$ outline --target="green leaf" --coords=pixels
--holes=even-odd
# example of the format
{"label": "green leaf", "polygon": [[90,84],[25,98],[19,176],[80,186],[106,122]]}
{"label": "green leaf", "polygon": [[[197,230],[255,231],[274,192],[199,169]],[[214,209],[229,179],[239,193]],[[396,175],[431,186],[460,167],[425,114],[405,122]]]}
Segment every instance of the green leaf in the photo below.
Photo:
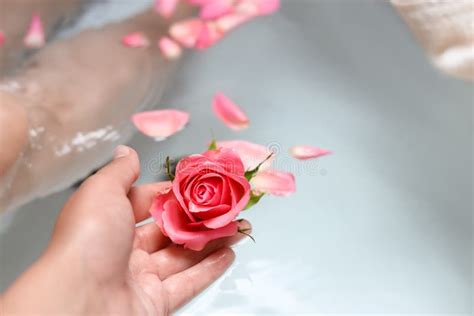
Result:
{"label": "green leaf", "polygon": [[168,177],[170,181],[173,181],[175,177],[172,173],[171,171],[170,162],[170,158],[168,155],[166,158],[166,172]]}
{"label": "green leaf", "polygon": [[247,180],[250,181],[258,172],[261,166],[272,157],[274,153],[272,152],[270,155],[261,162],[253,169],[246,171],[244,175]]}
{"label": "green leaf", "polygon": [[264,195],[264,193],[258,195],[252,192],[251,193],[250,198],[244,210],[246,210],[252,207],[257,204]]}

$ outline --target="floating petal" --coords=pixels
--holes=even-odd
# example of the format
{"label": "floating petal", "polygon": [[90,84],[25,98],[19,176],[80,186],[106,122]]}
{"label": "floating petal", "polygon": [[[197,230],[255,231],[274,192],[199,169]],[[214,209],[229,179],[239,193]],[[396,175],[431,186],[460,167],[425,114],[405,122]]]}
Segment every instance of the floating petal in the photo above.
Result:
{"label": "floating petal", "polygon": [[206,3],[202,5],[200,12],[200,17],[203,19],[214,19],[231,12],[234,10],[233,1],[234,0],[212,0],[214,1],[209,1]]}
{"label": "floating petal", "polygon": [[280,0],[253,0],[257,5],[259,15],[269,15],[274,13],[279,10],[280,6]]}
{"label": "floating petal", "polygon": [[286,196],[296,191],[296,187],[294,175],[291,173],[270,169],[258,173],[251,181],[255,191],[259,193],[264,193],[272,195],[281,196]]}
{"label": "floating petal", "polygon": [[188,48],[193,48],[195,45],[199,36],[200,36],[204,22],[196,18],[194,18],[174,23],[171,26],[169,32],[172,38],[184,46]]}
{"label": "floating petal", "polygon": [[177,6],[178,0],[155,0],[155,3],[154,8],[157,13],[166,18],[172,16],[175,11]]}
{"label": "floating petal", "polygon": [[166,58],[170,60],[178,59],[182,54],[182,50],[180,46],[174,41],[168,37],[162,37],[159,42],[159,47],[163,55]]}
{"label": "floating petal", "polygon": [[1,30],[0,33],[0,48],[2,47],[5,41],[5,37],[3,32]]}
{"label": "floating petal", "polygon": [[240,130],[248,127],[249,120],[245,113],[241,109],[241,108],[228,98],[222,93],[217,93],[214,97],[213,103],[212,107],[214,112],[219,119],[230,128],[236,130]]}
{"label": "floating petal", "polygon": [[328,150],[313,146],[299,145],[301,146],[295,146],[291,147],[289,151],[291,156],[297,159],[304,160],[320,157],[326,155],[331,154],[332,152]]}
{"label": "floating petal", "polygon": [[37,48],[42,47],[45,43],[45,36],[43,27],[41,19],[39,15],[35,13],[32,17],[27,33],[23,40],[25,46],[29,48]]}
{"label": "floating petal", "polygon": [[250,15],[255,15],[255,16],[259,14],[259,8],[256,0],[241,0],[235,5],[236,12],[245,14]]}
{"label": "floating petal", "polygon": [[275,13],[280,7],[280,0],[242,0],[236,4],[236,8],[235,6],[237,12],[244,13],[252,15],[269,15]]}
{"label": "floating petal", "polygon": [[144,134],[154,138],[157,140],[162,140],[182,130],[189,120],[189,114],[182,111],[170,109],[159,110],[143,112],[132,115],[132,120],[137,129]]}
{"label": "floating petal", "polygon": [[149,41],[142,33],[138,32],[133,32],[123,37],[122,42],[125,45],[129,47],[136,48],[144,48],[149,46],[150,45]]}
{"label": "floating petal", "polygon": [[232,13],[222,16],[215,20],[215,23],[218,30],[223,33],[226,33],[232,30],[256,17],[257,16],[245,13],[235,12],[237,13]]}
{"label": "floating petal", "polygon": [[196,42],[195,48],[202,50],[210,47],[216,43],[223,37],[223,33],[220,32],[217,28],[215,23],[213,22],[208,22],[204,24],[203,25],[203,26]]}
{"label": "floating petal", "polygon": [[192,5],[198,6],[202,6],[214,1],[216,0],[187,0],[188,3]]}

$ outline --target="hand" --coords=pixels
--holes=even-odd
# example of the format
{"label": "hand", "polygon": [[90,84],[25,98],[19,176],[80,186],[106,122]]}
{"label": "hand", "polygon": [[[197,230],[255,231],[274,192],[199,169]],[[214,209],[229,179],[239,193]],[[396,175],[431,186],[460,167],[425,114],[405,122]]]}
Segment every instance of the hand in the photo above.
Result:
{"label": "hand", "polygon": [[[135,224],[149,217],[148,210],[156,193],[164,183],[153,184],[131,187],[139,174],[139,161],[135,151],[125,146],[119,146],[113,161],[83,183],[67,203],[60,214],[50,243],[44,255],[13,284],[3,297],[2,308],[5,316],[9,313],[27,314],[68,313],[83,314],[164,315],[174,311],[195,296],[223,274],[233,261],[235,253],[228,247],[245,236],[239,235],[211,242],[202,252],[196,252],[172,245],[154,222],[136,228]],[[242,228],[250,228],[249,222],[242,221]]]}

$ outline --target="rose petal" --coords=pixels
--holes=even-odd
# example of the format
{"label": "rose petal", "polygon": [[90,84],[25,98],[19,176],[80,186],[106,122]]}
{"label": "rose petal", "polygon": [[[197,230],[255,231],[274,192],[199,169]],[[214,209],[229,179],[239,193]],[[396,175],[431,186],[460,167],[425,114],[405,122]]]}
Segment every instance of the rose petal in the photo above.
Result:
{"label": "rose petal", "polygon": [[205,164],[208,160],[209,159],[200,154],[194,154],[184,158],[179,161],[176,167],[176,171],[175,171],[177,176],[185,176],[189,175],[187,171],[186,171],[190,166],[192,170],[194,165]]}
{"label": "rose petal", "polygon": [[[234,150],[238,154],[242,161],[244,166],[245,170],[252,170],[259,164],[269,157],[272,152],[270,149],[262,145],[257,144],[246,141],[238,140],[231,141],[221,141],[217,142],[217,148],[228,148]],[[267,169],[271,166],[274,157],[272,156],[260,167],[260,171]]]}
{"label": "rose petal", "polygon": [[5,37],[3,31],[0,30],[0,48],[4,45],[5,39]]}
{"label": "rose petal", "polygon": [[[195,200],[198,202],[196,198],[193,198],[194,191],[198,185],[204,183],[206,187],[213,187],[213,193],[212,197],[208,197],[207,201],[203,202],[201,200],[201,211],[215,206],[223,203],[219,203],[221,200],[221,195],[215,193],[220,193],[223,187],[224,180],[222,175],[214,172],[202,174],[200,177],[196,177],[187,184],[184,194],[188,200]],[[190,206],[190,211],[193,212],[193,211]]]}
{"label": "rose petal", "polygon": [[[226,205],[219,205],[215,206],[205,207],[198,206],[191,202],[189,206],[189,210],[198,217],[200,218],[198,219],[203,219],[213,218],[229,211],[231,207],[232,206]],[[206,217],[207,216],[205,215],[209,213],[211,213]],[[203,217],[199,216],[201,215],[205,216]]]}
{"label": "rose petal", "polygon": [[171,200],[166,203],[164,207],[164,211],[162,214],[162,231],[175,243],[180,244],[184,244],[184,247],[193,250],[198,251],[202,250],[209,241],[219,238],[233,236],[237,231],[238,226],[237,222],[231,222],[227,225],[216,229],[208,230],[191,230],[184,212],[181,209],[177,202]]}
{"label": "rose petal", "polygon": [[233,221],[237,216],[246,206],[250,198],[250,185],[248,181],[243,177],[239,177],[237,178],[233,178],[234,182],[230,182],[231,186],[235,191],[237,186],[240,186],[242,196],[240,200],[234,205],[232,207],[230,211],[221,215],[208,220],[202,222],[205,226],[212,229],[216,229],[224,226]]}
{"label": "rose petal", "polygon": [[189,120],[189,113],[177,110],[168,109],[164,110],[159,110],[137,113],[132,116],[132,120],[137,129],[144,134],[154,138],[157,140],[162,140],[182,130]]}
{"label": "rose petal", "polygon": [[258,4],[256,0],[241,0],[236,4],[235,8],[236,12],[255,16],[259,15],[259,8]]}
{"label": "rose petal", "polygon": [[175,11],[179,0],[155,0],[154,8],[157,13],[166,18],[170,17]]}
{"label": "rose petal", "polygon": [[237,152],[233,150],[227,148],[221,147],[216,150],[212,150],[206,151],[203,155],[213,161],[217,163],[226,170],[231,173],[236,175],[243,176],[245,172],[245,169],[242,160]]}
{"label": "rose petal", "polygon": [[149,41],[142,33],[138,32],[132,32],[122,38],[122,43],[126,46],[134,48],[144,48],[149,46],[150,45]]}
{"label": "rose petal", "polygon": [[192,5],[198,6],[202,6],[207,4],[215,0],[187,0],[188,3]]}
{"label": "rose petal", "polygon": [[245,13],[253,15],[269,15],[275,13],[280,7],[280,0],[241,0],[236,6],[236,11],[238,12]]}
{"label": "rose petal", "polygon": [[35,13],[32,17],[28,30],[25,37],[23,41],[25,46],[31,48],[37,48],[42,47],[45,43],[45,36],[41,19],[39,15]]}
{"label": "rose petal", "polygon": [[258,173],[251,181],[255,191],[259,193],[266,193],[271,195],[282,196],[286,196],[296,191],[296,187],[294,175],[291,173],[283,172],[272,169]]}
{"label": "rose petal", "polygon": [[237,13],[232,13],[225,15],[222,16],[215,20],[216,27],[220,32],[224,34],[228,32],[249,21],[255,17],[255,15],[249,14],[248,13],[236,12]]}
{"label": "rose petal", "polygon": [[188,182],[186,178],[194,176],[198,174],[203,171],[210,172],[214,171],[217,173],[225,174],[231,177],[238,179],[240,178],[245,179],[244,177],[231,174],[225,169],[221,166],[211,161],[206,157],[202,155],[191,155],[179,161],[176,168],[175,174],[175,178],[173,182],[173,191],[177,201],[185,211],[191,221],[196,222],[196,220],[193,215],[189,210],[183,194],[187,194],[186,190],[187,189],[179,185]]}
{"label": "rose petal", "polygon": [[167,182],[162,182],[162,186],[157,193],[157,195],[154,200],[150,209],[149,212],[154,219],[155,219],[157,223],[161,228],[162,224],[162,217],[161,215],[164,210],[164,205],[168,200],[173,199],[174,199],[174,195],[172,191],[171,192],[172,187],[172,183],[169,181],[165,181]]}
{"label": "rose petal", "polygon": [[280,0],[252,0],[256,3],[258,10],[259,15],[269,15],[274,13],[279,10],[280,6]]}
{"label": "rose petal", "polygon": [[216,24],[213,22],[207,22],[202,25],[201,31],[196,41],[195,48],[202,50],[210,47],[219,41],[223,37],[223,33],[218,30]]}
{"label": "rose petal", "polygon": [[172,60],[177,59],[181,56],[182,52],[182,50],[180,46],[174,41],[168,37],[162,37],[159,42],[159,47],[163,55],[166,59]]}
{"label": "rose petal", "polygon": [[214,1],[209,1],[205,3],[201,6],[200,15],[201,19],[214,19],[219,17],[225,14],[232,12],[234,8],[233,4],[233,0],[212,0]]}
{"label": "rose petal", "polygon": [[200,19],[193,18],[195,19],[190,19],[178,22],[171,25],[169,32],[172,38],[184,46],[188,48],[193,48],[195,45],[199,36],[200,36],[202,28],[204,24]]}
{"label": "rose petal", "polygon": [[299,146],[295,146],[291,147],[289,151],[291,156],[297,159],[303,160],[320,157],[326,155],[331,154],[332,152],[328,150],[312,146],[301,145]]}
{"label": "rose petal", "polygon": [[233,102],[222,93],[217,93],[214,97],[213,103],[212,107],[215,114],[220,120],[230,128],[236,130],[240,130],[248,127],[249,120],[245,113],[240,109],[240,107]]}

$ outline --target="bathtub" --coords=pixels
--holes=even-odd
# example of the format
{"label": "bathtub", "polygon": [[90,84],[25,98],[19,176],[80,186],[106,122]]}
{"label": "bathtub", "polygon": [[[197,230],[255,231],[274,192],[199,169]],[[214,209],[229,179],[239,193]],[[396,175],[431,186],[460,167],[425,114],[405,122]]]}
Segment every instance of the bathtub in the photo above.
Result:
{"label": "bathtub", "polygon": [[[231,269],[212,286],[181,310],[181,314],[210,315],[246,314],[250,315],[407,313],[472,314],[472,271],[472,142],[474,92],[470,83],[445,76],[432,67],[406,26],[389,4],[379,1],[322,1],[300,0],[284,2],[282,10],[274,17],[261,19],[243,27],[217,46],[204,53],[194,53],[184,60],[159,106],[182,109],[191,112],[191,122],[185,130],[166,141],[158,143],[141,135],[136,134],[128,144],[139,151],[142,164],[140,183],[156,181],[162,172],[156,162],[159,156],[179,156],[203,150],[210,138],[211,127],[218,139],[245,139],[270,146],[278,152],[277,167],[295,173],[298,192],[287,198],[265,197],[258,206],[243,215],[251,221],[256,244],[247,239],[235,247],[237,258]],[[47,243],[59,210],[75,189],[71,188],[26,205],[16,212],[2,216],[3,228],[0,240],[0,287],[3,291],[41,252]],[[211,97],[216,90],[221,90],[243,105],[251,120],[250,128],[239,133],[232,132],[215,119],[210,109]],[[333,150],[334,155],[301,163],[289,157],[288,148],[295,144],[312,144]]]}

